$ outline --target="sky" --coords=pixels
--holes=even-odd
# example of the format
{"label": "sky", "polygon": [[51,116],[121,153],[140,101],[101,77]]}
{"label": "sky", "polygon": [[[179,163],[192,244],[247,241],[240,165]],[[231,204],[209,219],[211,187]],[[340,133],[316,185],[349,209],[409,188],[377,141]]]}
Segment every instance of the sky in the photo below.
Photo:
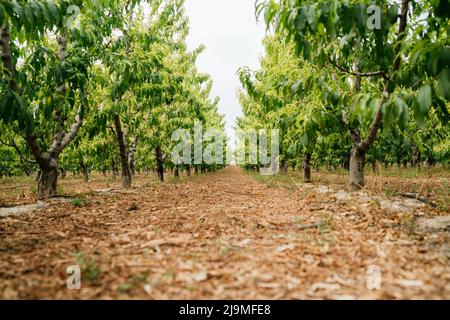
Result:
{"label": "sky", "polygon": [[227,127],[227,134],[233,144],[235,137],[233,128],[237,117],[243,115],[236,93],[240,83],[236,73],[239,68],[245,66],[255,69],[259,67],[259,60],[263,52],[262,40],[265,35],[265,25],[263,21],[257,23],[255,16],[255,0],[186,0],[185,7],[190,20],[190,34],[188,38],[188,48],[192,50],[202,44],[206,46],[206,50],[199,57],[197,63],[200,72],[207,73],[211,76],[214,82],[211,97],[220,96],[219,112],[225,116]]}

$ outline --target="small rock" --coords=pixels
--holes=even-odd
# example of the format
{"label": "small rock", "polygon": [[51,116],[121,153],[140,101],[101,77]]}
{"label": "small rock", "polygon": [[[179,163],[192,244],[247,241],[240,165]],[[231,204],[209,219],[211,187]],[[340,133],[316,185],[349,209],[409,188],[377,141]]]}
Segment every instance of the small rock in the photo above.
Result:
{"label": "small rock", "polygon": [[251,239],[247,239],[240,241],[237,245],[237,246],[242,247],[247,246],[251,241]]}
{"label": "small rock", "polygon": [[401,202],[388,200],[382,200],[381,202],[380,200],[380,205],[383,210],[394,213],[406,213],[411,212],[411,208],[405,205]]}
{"label": "small rock", "polygon": [[207,273],[203,271],[198,272],[194,273],[192,275],[193,280],[197,282],[201,282],[207,279],[208,277]]}
{"label": "small rock", "polygon": [[352,200],[352,195],[346,192],[341,190],[342,191],[338,191],[340,192],[334,194],[334,197],[339,201],[347,201]]}
{"label": "small rock", "polygon": [[325,186],[318,186],[317,188],[317,192],[321,193],[322,194],[330,193],[331,191],[329,187]]}
{"label": "small rock", "polygon": [[420,231],[426,231],[430,232],[437,231],[450,231],[450,216],[438,216],[440,217],[436,217],[425,219],[420,219],[417,224],[417,229]]}
{"label": "small rock", "polygon": [[144,290],[147,294],[151,294],[153,290],[152,286],[149,284],[145,284],[143,288]]}

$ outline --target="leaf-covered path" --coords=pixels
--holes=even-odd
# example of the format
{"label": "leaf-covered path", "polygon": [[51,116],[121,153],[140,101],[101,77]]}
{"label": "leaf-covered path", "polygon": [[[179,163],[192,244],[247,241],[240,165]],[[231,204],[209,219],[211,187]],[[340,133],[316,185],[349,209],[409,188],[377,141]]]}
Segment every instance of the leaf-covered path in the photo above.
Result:
{"label": "leaf-covered path", "polygon": [[[80,206],[64,202],[55,202],[31,214],[0,218],[0,298],[65,298],[211,299],[289,299],[322,298],[341,299],[374,298],[450,298],[449,232],[420,233],[408,228],[407,222],[423,214],[424,207],[418,205],[406,213],[389,211],[377,200],[366,194],[334,193],[317,186],[292,184],[290,188],[273,187],[232,166],[220,172],[183,179],[179,182],[143,184],[126,192],[91,192],[86,195],[86,205]],[[81,290],[69,290],[66,286],[66,267],[79,264],[83,272]],[[369,290],[367,286],[369,266],[374,266],[381,271],[381,290]]]}

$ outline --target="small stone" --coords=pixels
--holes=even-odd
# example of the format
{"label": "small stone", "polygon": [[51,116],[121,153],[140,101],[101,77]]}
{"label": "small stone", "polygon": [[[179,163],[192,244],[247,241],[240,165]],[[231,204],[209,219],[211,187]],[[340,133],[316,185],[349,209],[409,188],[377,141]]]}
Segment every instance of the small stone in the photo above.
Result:
{"label": "small stone", "polygon": [[426,231],[430,232],[437,231],[450,231],[450,216],[438,216],[440,217],[436,217],[425,219],[420,219],[417,224],[417,229],[420,231]]}

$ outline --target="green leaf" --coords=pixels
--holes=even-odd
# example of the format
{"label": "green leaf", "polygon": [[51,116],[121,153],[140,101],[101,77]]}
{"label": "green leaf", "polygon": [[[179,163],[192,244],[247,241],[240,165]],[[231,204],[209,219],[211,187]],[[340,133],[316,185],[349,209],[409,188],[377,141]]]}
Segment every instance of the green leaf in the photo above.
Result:
{"label": "green leaf", "polygon": [[432,103],[432,91],[430,86],[429,85],[425,85],[420,88],[417,96],[417,100],[419,107],[419,112],[424,115],[428,114],[430,108]]}
{"label": "green leaf", "polygon": [[440,92],[443,97],[447,100],[450,100],[450,70],[447,68],[441,72],[441,73],[438,79]]}
{"label": "green leaf", "polygon": [[301,142],[303,146],[307,147],[309,144],[309,137],[307,132],[306,132],[302,135],[301,140]]}
{"label": "green leaf", "polygon": [[399,97],[395,97],[395,102],[397,109],[398,119],[398,123],[399,127],[403,130],[405,130],[407,126],[409,117],[409,111],[408,106],[404,101],[404,100]]}

